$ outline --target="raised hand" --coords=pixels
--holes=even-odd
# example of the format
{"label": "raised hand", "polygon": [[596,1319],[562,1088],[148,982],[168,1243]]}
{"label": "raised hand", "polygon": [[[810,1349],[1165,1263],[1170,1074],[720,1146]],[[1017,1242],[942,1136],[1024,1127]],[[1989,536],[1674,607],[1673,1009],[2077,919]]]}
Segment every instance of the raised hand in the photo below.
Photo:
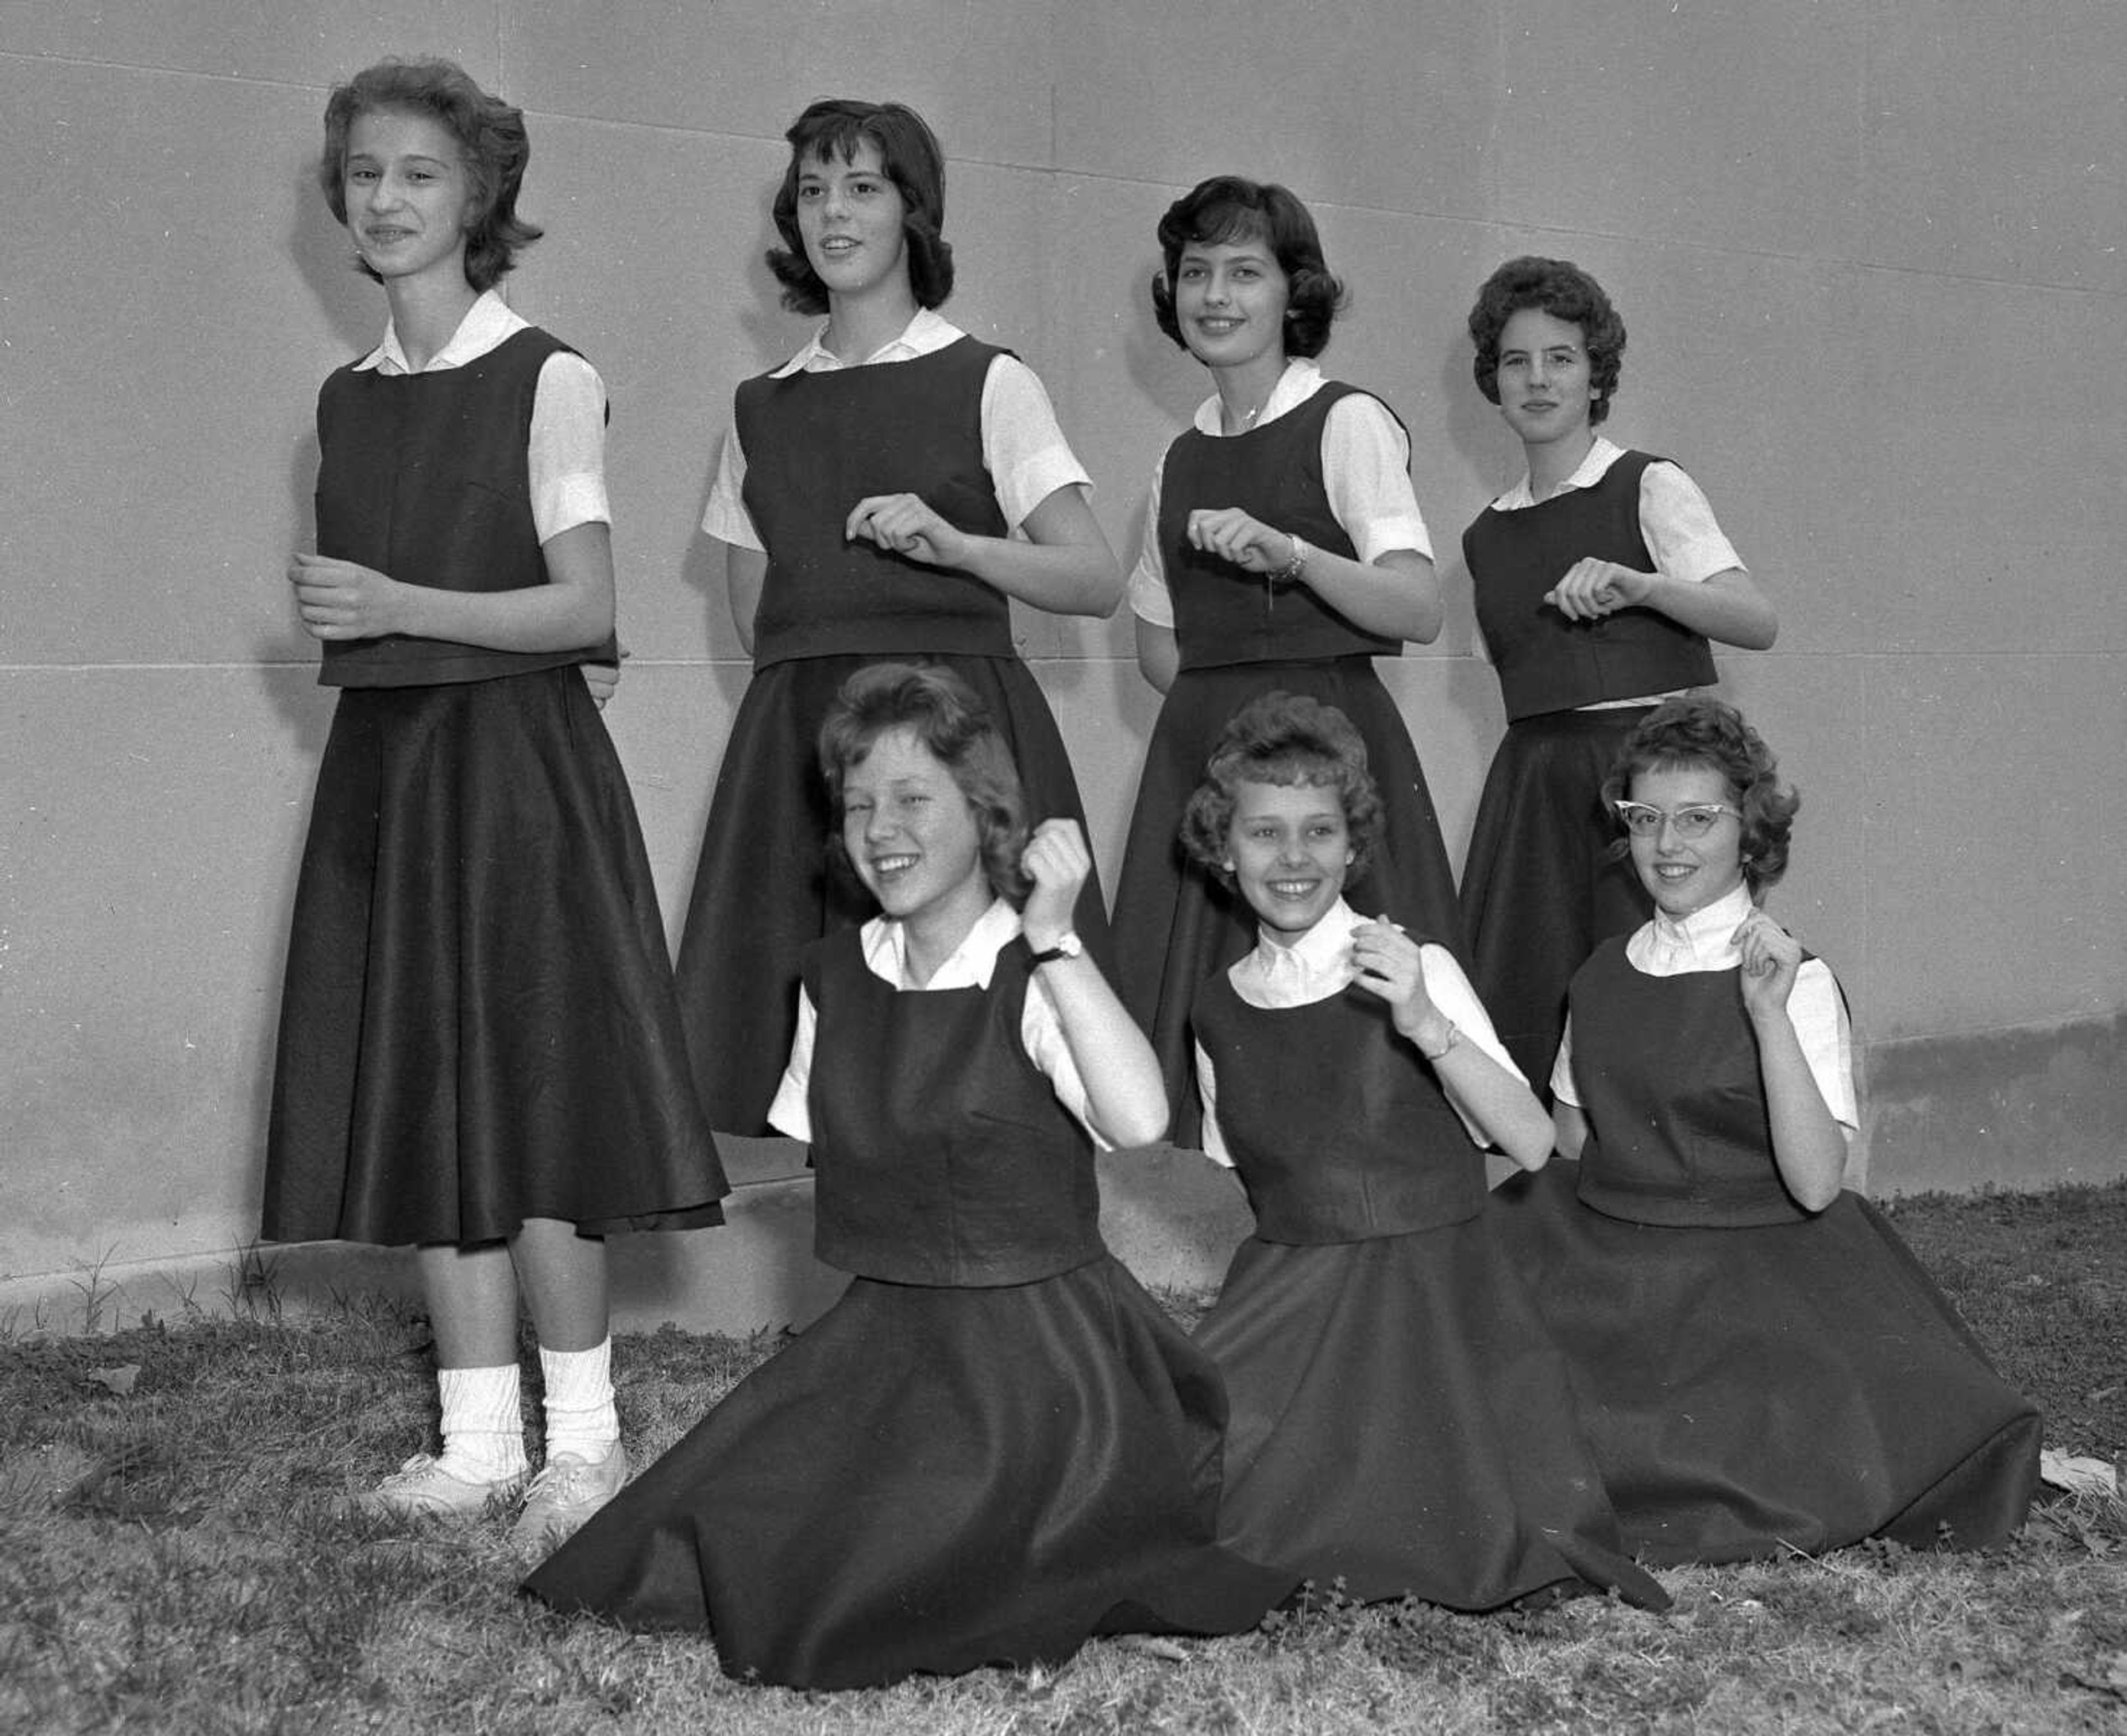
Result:
{"label": "raised hand", "polygon": [[1034,883],[1022,912],[1022,927],[1030,947],[1036,952],[1045,950],[1072,929],[1078,894],[1092,873],[1092,859],[1079,824],[1071,819],[1051,818],[1035,826],[1022,854],[1021,866]]}
{"label": "raised hand", "polygon": [[286,573],[296,595],[299,615],[305,631],[319,641],[343,641],[381,636],[400,630],[396,610],[401,586],[378,570],[345,561],[299,551],[291,560]]}
{"label": "raised hand", "polygon": [[1264,524],[1239,508],[1193,509],[1188,516],[1187,534],[1191,545],[1254,573],[1279,571],[1290,565],[1298,548],[1291,535]]}
{"label": "raised hand", "polygon": [[1391,1008],[1392,1019],[1400,1034],[1427,1050],[1438,1048],[1447,1023],[1432,1000],[1425,983],[1420,947],[1398,925],[1384,915],[1353,929],[1351,952],[1358,986],[1385,1000]]}
{"label": "raised hand", "polygon": [[1543,598],[1570,620],[1594,620],[1645,601],[1656,575],[1589,556],[1577,561]]}
{"label": "raised hand", "polygon": [[1761,910],[1755,910],[1732,934],[1731,942],[1741,953],[1740,979],[1746,1010],[1755,1021],[1784,1012],[1803,954],[1800,943]]}
{"label": "raised hand", "polygon": [[865,497],[851,511],[845,524],[846,540],[865,540],[924,564],[955,567],[965,565],[969,537],[936,513],[917,494],[907,493]]}

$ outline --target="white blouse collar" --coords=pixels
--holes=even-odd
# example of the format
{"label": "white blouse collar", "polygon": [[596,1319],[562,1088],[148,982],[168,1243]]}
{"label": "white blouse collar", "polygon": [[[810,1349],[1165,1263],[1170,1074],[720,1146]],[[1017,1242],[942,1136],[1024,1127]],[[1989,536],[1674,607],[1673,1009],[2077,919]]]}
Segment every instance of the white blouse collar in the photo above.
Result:
{"label": "white blouse collar", "polygon": [[1641,933],[1645,938],[1644,957],[1632,960],[1641,967],[1659,974],[1727,969],[1736,966],[1741,956],[1731,937],[1754,908],[1746,882],[1712,902],[1679,920],[1658,911]]}
{"label": "white blouse collar", "polygon": [[955,950],[925,983],[919,986],[908,981],[905,927],[899,920],[880,915],[865,924],[861,941],[865,962],[874,974],[899,989],[926,991],[972,987],[988,989],[999,952],[1021,932],[1020,914],[1002,898],[994,899]]}
{"label": "white blouse collar", "polygon": [[[1623,453],[1623,449],[1604,437],[1597,434],[1589,450],[1575,470],[1548,499],[1594,485]],[[1504,511],[1520,510],[1534,504],[1530,474],[1525,471],[1518,482],[1494,502],[1495,509]]]}
{"label": "white blouse collar", "polygon": [[1258,945],[1229,970],[1229,982],[1244,999],[1258,1005],[1294,1005],[1323,998],[1342,989],[1352,979],[1351,935],[1362,920],[1341,896],[1309,932],[1286,945],[1272,939],[1259,928]]}
{"label": "white blouse collar", "polygon": [[850,367],[912,360],[945,348],[965,333],[932,309],[919,309],[902,333],[857,363],[846,362],[826,346],[824,340],[828,326],[824,321],[802,349],[774,374],[777,378],[803,371],[831,371]]}
{"label": "white blouse collar", "polygon": [[[1309,400],[1325,383],[1319,366],[1310,358],[1291,358],[1258,415],[1246,433],[1264,426]],[[1215,392],[1198,407],[1194,424],[1199,433],[1225,438],[1220,399]]]}
{"label": "white blouse collar", "polygon": [[[461,367],[486,355],[518,331],[525,329],[529,323],[509,308],[495,289],[483,291],[467,310],[448,342],[431,358],[422,372],[436,372]],[[412,373],[393,323],[388,322],[382,342],[356,366],[358,370],[376,369],[389,376]]]}

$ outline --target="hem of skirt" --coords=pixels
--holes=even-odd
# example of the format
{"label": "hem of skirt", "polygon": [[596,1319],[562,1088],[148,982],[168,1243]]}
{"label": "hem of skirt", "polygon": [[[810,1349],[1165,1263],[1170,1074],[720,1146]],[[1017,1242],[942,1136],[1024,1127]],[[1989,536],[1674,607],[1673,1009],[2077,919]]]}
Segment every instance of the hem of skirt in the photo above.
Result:
{"label": "hem of skirt", "polygon": [[727,1221],[720,1200],[709,1200],[693,1206],[577,1218],[565,1213],[524,1213],[507,1227],[497,1227],[471,1236],[436,1236],[408,1232],[402,1227],[373,1230],[343,1225],[309,1227],[262,1225],[256,1237],[261,1242],[283,1245],[338,1242],[384,1248],[427,1246],[480,1246],[505,1242],[531,1219],[549,1218],[571,1223],[582,1233],[598,1236],[628,1232],[665,1232],[718,1227]]}

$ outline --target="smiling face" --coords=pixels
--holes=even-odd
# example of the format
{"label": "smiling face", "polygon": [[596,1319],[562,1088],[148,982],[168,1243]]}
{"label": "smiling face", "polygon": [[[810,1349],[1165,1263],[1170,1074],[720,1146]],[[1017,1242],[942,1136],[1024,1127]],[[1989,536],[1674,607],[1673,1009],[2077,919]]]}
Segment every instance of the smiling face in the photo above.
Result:
{"label": "smiling face", "polygon": [[1277,364],[1281,369],[1285,360],[1285,315],[1289,300],[1289,281],[1266,239],[1244,237],[1227,242],[1187,244],[1177,261],[1172,290],[1176,321],[1191,353],[1208,366],[1224,367]]}
{"label": "smiling face", "polygon": [[1509,316],[1500,333],[1497,376],[1499,407],[1509,425],[1526,444],[1546,444],[1592,436],[1590,364],[1581,328],[1537,308],[1523,308]]}
{"label": "smiling face", "polygon": [[860,139],[848,162],[833,153],[808,157],[798,172],[795,192],[797,221],[808,263],[832,297],[860,296],[883,285],[907,289],[906,205],[897,186],[886,172],[878,145]]}
{"label": "smiling face", "polygon": [[[1679,836],[1675,825],[1665,821],[1652,835],[1630,836],[1631,855],[1637,872],[1659,910],[1679,920],[1717,901],[1742,883],[1741,820],[1732,812],[1720,816],[1707,835],[1689,843]],[[1660,768],[1639,772],[1631,781],[1627,798],[1671,814],[1682,808],[1717,803],[1735,809],[1738,799],[1719,770],[1703,764]]]}
{"label": "smiling face", "polygon": [[1335,906],[1353,857],[1340,793],[1335,786],[1244,782],[1235,786],[1234,811],[1228,830],[1226,867],[1266,932],[1274,940],[1288,944],[1309,931]]}
{"label": "smiling face", "polygon": [[905,726],[882,732],[863,758],[847,766],[842,776],[842,840],[858,876],[888,915],[918,925],[970,925],[988,908],[992,895],[985,872],[978,818],[948,768]]}
{"label": "smiling face", "polygon": [[362,260],[386,283],[438,277],[455,287],[465,284],[466,225],[474,189],[457,140],[442,123],[429,116],[396,111],[372,111],[357,116],[349,125],[343,182],[348,231]]}

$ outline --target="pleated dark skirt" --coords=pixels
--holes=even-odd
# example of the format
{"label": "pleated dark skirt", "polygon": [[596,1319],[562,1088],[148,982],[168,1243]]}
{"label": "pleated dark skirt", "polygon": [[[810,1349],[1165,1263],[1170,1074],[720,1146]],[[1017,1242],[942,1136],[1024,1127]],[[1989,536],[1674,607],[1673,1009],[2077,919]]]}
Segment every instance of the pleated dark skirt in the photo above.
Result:
{"label": "pleated dark skirt", "polygon": [[1655,1563],[1727,1561],[1798,1550],[1812,1554],[1879,1535],[1912,1546],[1998,1544],[2021,1524],[2037,1478],[2041,1421],[2035,1408],[1997,1374],[1982,1346],[1880,1213],[1850,1191],[1812,1220],[1749,1228],[1651,1227],[1608,1218],[1576,1199],[1579,1165],[1556,1161],[1542,1172],[1510,1179],[1493,1197],[1505,1249],[1532,1284],[1547,1322],[1570,1364],[1586,1427],[1628,1545]]}
{"label": "pleated dark skirt", "polygon": [[688,1071],[658,902],[626,778],[578,669],[570,667],[454,685],[343,690],[322,759],[296,897],[270,1115],[262,1232],[266,1239],[480,1244],[509,1237],[528,1218],[562,1219],[590,1229],[690,1227],[721,1222],[726,1181]]}
{"label": "pleated dark skirt", "polygon": [[1092,1634],[1132,1631],[1212,1634],[1247,1630],[1294,1587],[1293,1578],[1232,1556],[1213,1543],[1225,1403],[1212,1367],[1114,1260],[1105,1256],[1073,1272],[1029,1284],[996,1289],[937,1289],[857,1280],[827,1314],[753,1374],[529,1578],[526,1588],[561,1611],[599,1613],[634,1628],[709,1631],[727,1674],[796,1686],[835,1689],[886,1684],[911,1674],[1061,1661]]}
{"label": "pleated dark skirt", "polygon": [[1428,1231],[1325,1246],[1276,1245],[1251,1237],[1237,1251],[1220,1298],[1196,1334],[1228,1384],[1229,1416],[1220,1538],[1238,1553],[1291,1568],[1322,1587],[1340,1580],[1348,1595],[1365,1601],[1411,1595],[1457,1610],[1487,1611],[1556,1586],[1613,1587],[1633,1603],[1666,1608],[1668,1594],[1629,1558],[1576,1412],[1566,1365],[1482,1218]]}
{"label": "pleated dark skirt", "polygon": [[1574,973],[1602,939],[1634,930],[1651,915],[1653,907],[1628,860],[1608,855],[1622,830],[1601,803],[1601,787],[1626,737],[1649,707],[1549,713],[1511,723],[1492,761],[1480,797],[1461,889],[1463,921],[1470,939],[1472,982],[1504,1044],[1531,1083],[1548,1100],[1547,1081],[1564,1026],[1567,990]]}
{"label": "pleated dark skirt", "polygon": [[[826,844],[833,821],[817,760],[817,732],[845,679],[880,657],[841,655],[780,662],[755,673],[742,698],[719,768],[679,951],[676,977],[695,1086],[713,1126],[750,1136],[770,1133],[765,1119],[795,1034],[801,948],[824,934],[868,920],[878,908],[851,874],[830,868]],[[1075,778],[1052,712],[1028,668],[1016,658],[950,655],[902,660],[940,665],[964,677],[989,707],[1016,758],[1031,824],[1052,816],[1085,821]],[[1077,931],[1104,968],[1111,963],[1105,906],[1097,873],[1088,877],[1076,911]]]}
{"label": "pleated dark skirt", "polygon": [[1314,661],[1253,664],[1182,671],[1165,698],[1148,750],[1121,870],[1113,921],[1118,991],[1133,1017],[1151,1038],[1167,1085],[1175,1142],[1193,1143],[1200,1129],[1188,1015],[1198,985],[1244,954],[1255,944],[1255,921],[1244,898],[1187,860],[1177,840],[1181,820],[1218,738],[1234,713],[1249,700],[1276,689],[1306,695],[1342,710],[1362,736],[1385,807],[1383,836],[1368,873],[1348,884],[1344,895],[1354,908],[1367,916],[1383,912],[1463,956],[1461,916],[1428,785],[1407,728],[1369,658],[1355,656]]}

